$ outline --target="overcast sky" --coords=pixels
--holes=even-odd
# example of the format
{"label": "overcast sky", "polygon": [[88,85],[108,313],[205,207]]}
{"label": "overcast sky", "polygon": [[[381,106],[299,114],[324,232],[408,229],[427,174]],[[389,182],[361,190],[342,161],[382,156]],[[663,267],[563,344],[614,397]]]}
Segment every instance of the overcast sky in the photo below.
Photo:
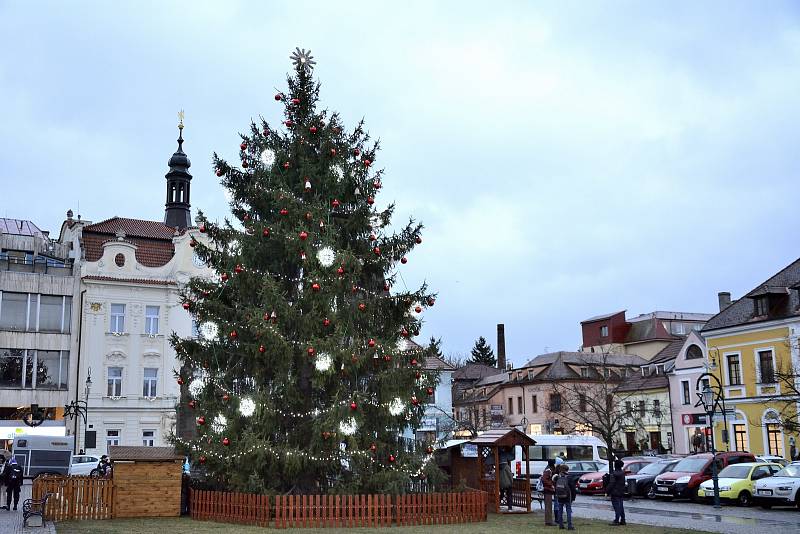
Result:
{"label": "overcast sky", "polygon": [[209,160],[214,150],[235,161],[239,138],[252,116],[278,120],[281,109],[272,98],[291,66],[288,54],[297,46],[313,50],[325,106],[339,111],[350,126],[363,116],[371,133],[383,141],[377,164],[387,170],[380,205],[396,200],[399,220],[413,215],[425,223],[424,241],[401,271],[410,287],[426,278],[440,296],[427,314],[422,339],[442,336],[445,352],[466,352],[481,334],[495,347],[495,324],[505,322],[508,356],[518,365],[544,350],[575,350],[580,344],[580,320],[598,314],[627,308],[629,316],[656,310],[716,312],[718,291],[731,290],[735,299],[797,257],[800,151],[800,8],[791,2],[628,2],[281,2],[36,2],[0,0],[0,216],[29,219],[56,234],[69,208],[92,221],[118,216],[163,220],[166,163],[176,146],[176,112],[186,110],[185,148],[193,163],[192,205],[220,218],[229,210]]}

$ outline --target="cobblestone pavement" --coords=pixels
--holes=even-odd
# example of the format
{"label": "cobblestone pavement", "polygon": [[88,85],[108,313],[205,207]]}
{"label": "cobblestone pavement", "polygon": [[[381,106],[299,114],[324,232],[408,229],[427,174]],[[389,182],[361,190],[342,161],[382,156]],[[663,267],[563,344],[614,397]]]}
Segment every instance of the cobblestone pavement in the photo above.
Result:
{"label": "cobblestone pavement", "polygon": [[[712,532],[736,534],[752,534],[755,529],[766,528],[772,531],[800,533],[800,511],[793,507],[777,508],[765,510],[758,507],[742,508],[730,505],[715,509],[710,505],[691,503],[683,501],[675,502],[641,499],[625,501],[626,520],[631,523],[691,529]],[[614,516],[610,501],[603,497],[579,496],[573,506],[573,512],[576,517],[598,519],[612,521]]]}
{"label": "cobblestone pavement", "polygon": [[[32,526],[27,527],[23,527],[22,508],[22,504],[24,500],[30,498],[32,486],[30,481],[26,481],[21,490],[18,511],[10,510],[11,511],[0,510],[0,533],[5,534],[56,534],[55,528],[52,522],[48,522],[44,528],[32,525],[38,525],[38,518],[33,518],[29,521]],[[2,505],[5,505],[5,489],[4,487],[1,496]]]}

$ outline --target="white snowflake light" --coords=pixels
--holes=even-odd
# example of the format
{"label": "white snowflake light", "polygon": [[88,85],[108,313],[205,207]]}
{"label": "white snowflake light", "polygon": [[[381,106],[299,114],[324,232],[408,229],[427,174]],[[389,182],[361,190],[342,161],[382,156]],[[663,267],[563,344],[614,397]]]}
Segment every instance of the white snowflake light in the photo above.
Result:
{"label": "white snowflake light", "polygon": [[318,251],[317,256],[318,260],[323,267],[328,268],[332,266],[335,260],[335,252],[331,248],[326,246],[322,248]]}
{"label": "white snowflake light", "polygon": [[206,340],[211,341],[216,339],[218,335],[218,327],[216,323],[212,322],[204,322],[199,328],[201,336]]}
{"label": "white snowflake light", "polygon": [[332,171],[337,181],[338,182],[339,182],[343,179],[344,175],[344,173],[343,168],[339,165],[337,165],[333,167]]}
{"label": "white snowflake light", "polygon": [[405,409],[405,406],[403,402],[400,398],[396,398],[391,401],[389,407],[389,411],[391,415],[396,416],[402,414]]}
{"label": "white snowflake light", "polygon": [[318,371],[322,372],[326,372],[331,368],[333,361],[330,355],[323,352],[318,355],[315,362],[315,366]]}
{"label": "white snowflake light", "polygon": [[212,430],[217,433],[220,433],[224,431],[227,425],[227,420],[225,416],[219,413],[215,418],[212,423]]}
{"label": "white snowflake light", "polygon": [[266,167],[270,167],[274,164],[275,160],[275,152],[270,149],[266,149],[261,153],[260,158],[262,162]]}
{"label": "white snowflake light", "polygon": [[200,395],[205,386],[205,381],[200,378],[195,378],[189,385],[189,392],[194,398]]}
{"label": "white snowflake light", "polygon": [[256,407],[255,403],[252,399],[246,397],[246,398],[242,399],[239,406],[240,413],[245,417],[249,417],[253,415]]}
{"label": "white snowflake light", "polygon": [[358,430],[358,425],[354,418],[352,417],[348,419],[341,422],[339,426],[341,433],[348,436],[352,436]]}

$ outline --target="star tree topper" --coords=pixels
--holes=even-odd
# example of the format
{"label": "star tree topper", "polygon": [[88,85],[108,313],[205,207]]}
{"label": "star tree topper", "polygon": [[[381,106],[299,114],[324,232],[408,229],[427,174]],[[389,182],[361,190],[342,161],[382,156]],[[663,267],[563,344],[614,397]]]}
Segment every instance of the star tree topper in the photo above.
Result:
{"label": "star tree topper", "polygon": [[290,56],[290,58],[297,69],[313,69],[316,63],[313,59],[310,48],[307,52],[305,49],[296,48],[296,49]]}

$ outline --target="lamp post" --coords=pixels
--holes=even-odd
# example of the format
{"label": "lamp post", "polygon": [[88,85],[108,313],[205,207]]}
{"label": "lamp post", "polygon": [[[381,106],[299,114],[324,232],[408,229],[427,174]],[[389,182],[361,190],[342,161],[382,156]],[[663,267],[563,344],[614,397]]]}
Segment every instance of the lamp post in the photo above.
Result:
{"label": "lamp post", "polygon": [[659,406],[654,408],[653,415],[656,421],[658,430],[657,454],[660,454],[662,448],[661,435],[661,424],[663,416]]}
{"label": "lamp post", "polygon": [[75,400],[64,406],[64,417],[74,417],[76,420],[76,433],[74,447],[74,453],[76,453],[77,449],[79,433],[77,432],[78,428],[78,423],[77,418],[82,417],[84,423],[84,427],[86,427],[88,410],[88,399],[92,384],[91,375],[91,368],[88,368],[87,378],[85,384],[85,396],[83,401]]}
{"label": "lamp post", "polygon": [[[714,492],[714,508],[720,508],[719,487],[716,457],[716,449],[713,422],[714,424],[714,416],[717,412],[717,408],[721,408],[721,413],[725,413],[724,399],[723,390],[718,378],[714,375],[709,373],[703,373],[697,380],[696,387],[699,400],[695,406],[702,406],[707,416],[707,422],[711,440],[710,444],[712,455],[712,476]],[[709,385],[712,379],[715,383],[714,389]],[[709,379],[705,384],[702,379]]]}

